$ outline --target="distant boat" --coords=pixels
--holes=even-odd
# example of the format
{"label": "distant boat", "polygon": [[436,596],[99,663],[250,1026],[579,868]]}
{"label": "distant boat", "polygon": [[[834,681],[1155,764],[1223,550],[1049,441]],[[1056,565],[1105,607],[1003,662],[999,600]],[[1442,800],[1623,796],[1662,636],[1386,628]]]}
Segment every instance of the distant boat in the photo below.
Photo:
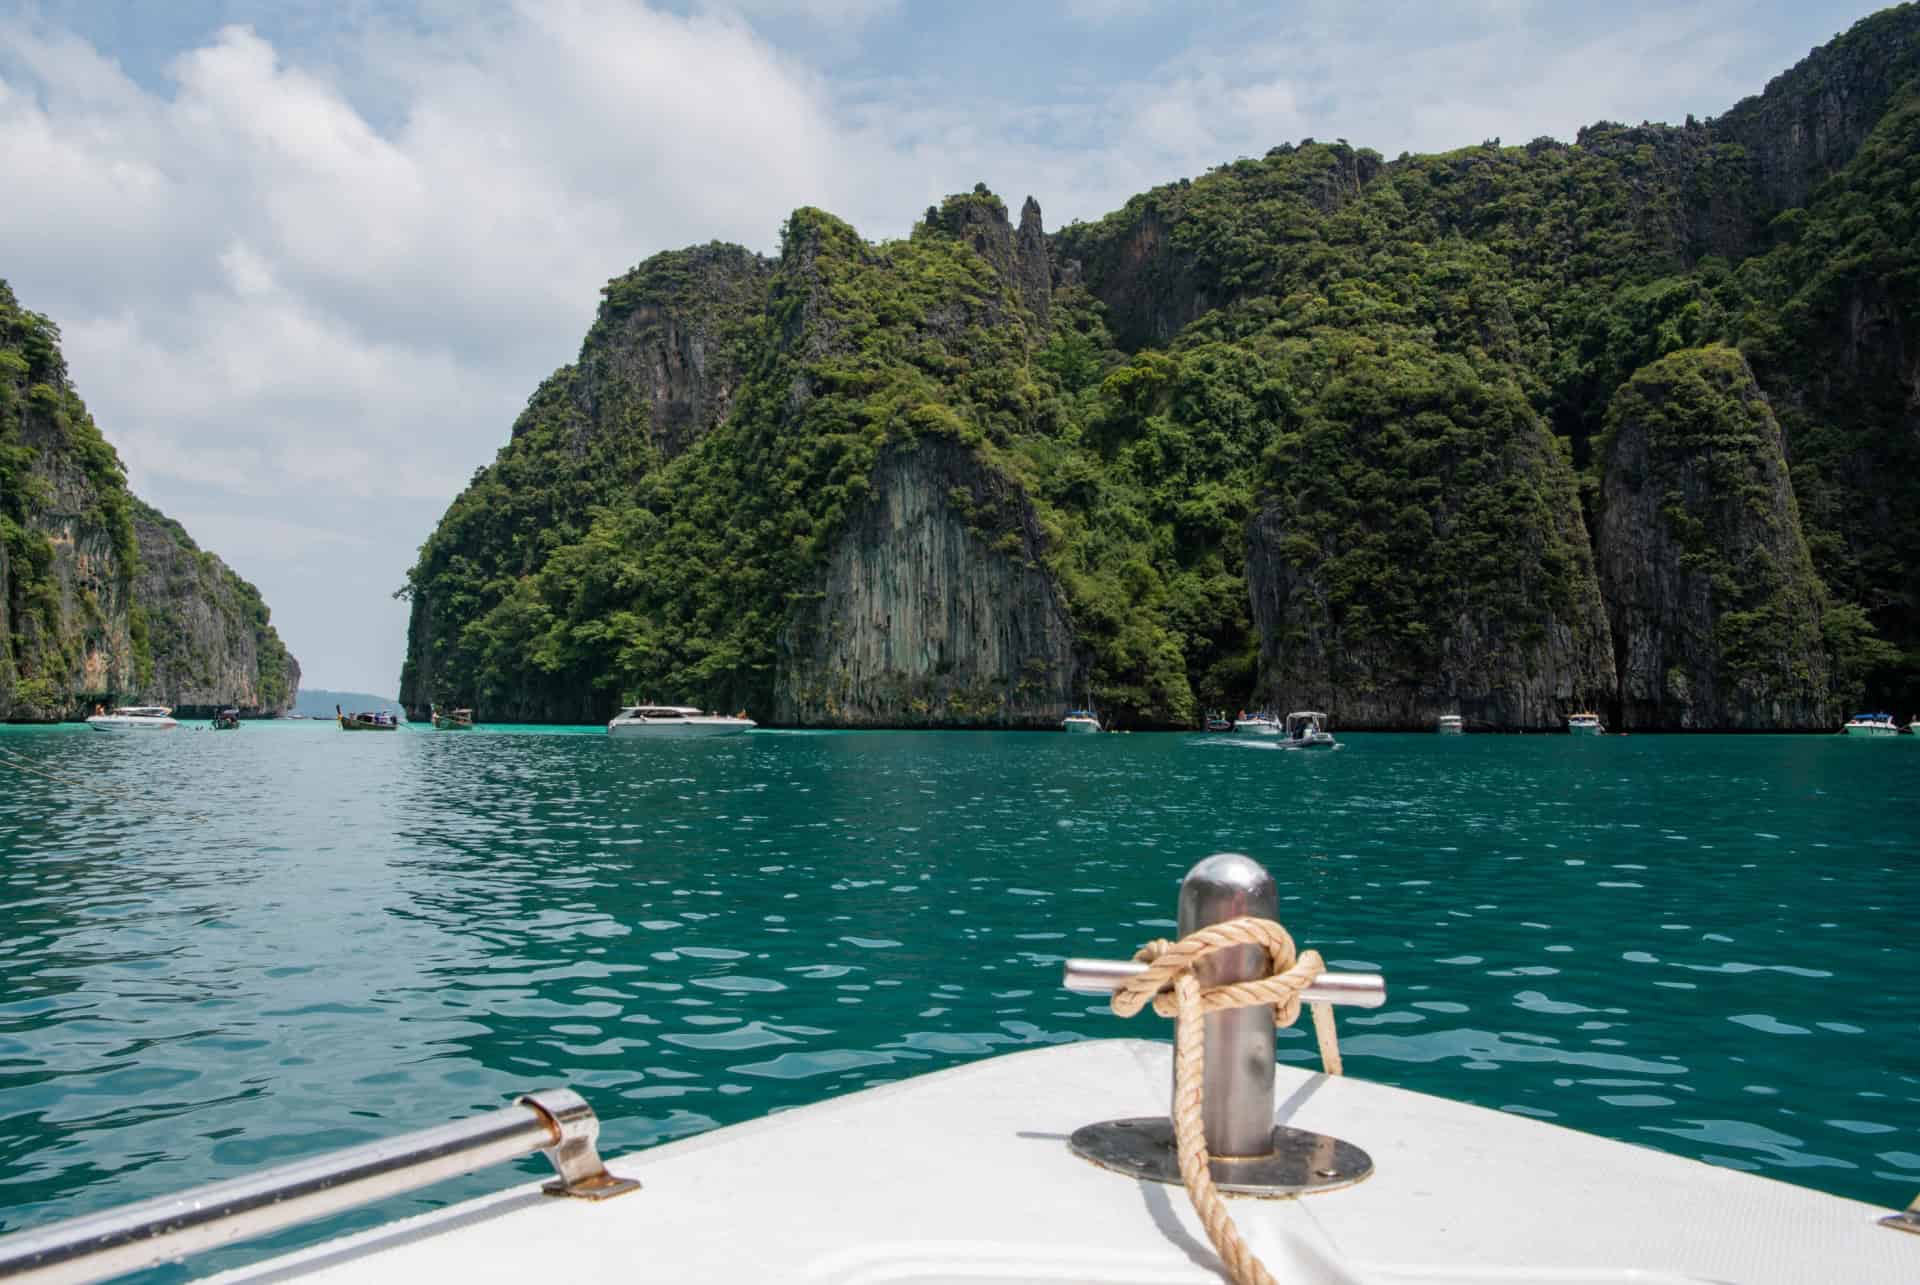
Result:
{"label": "distant boat", "polygon": [[341,729],[348,731],[386,731],[397,730],[400,724],[396,715],[382,711],[364,712],[349,715],[341,712],[340,707],[336,705],[336,718]]}
{"label": "distant boat", "polygon": [[1298,711],[1287,715],[1282,746],[1288,749],[1338,749],[1338,743],[1327,727],[1329,720],[1326,714],[1313,711]]}
{"label": "distant boat", "polygon": [[178,726],[170,707],[116,707],[111,713],[99,712],[86,719],[86,723],[95,730],[108,731],[171,730]]}
{"label": "distant boat", "polygon": [[1090,709],[1076,709],[1068,712],[1062,721],[1062,730],[1070,734],[1086,734],[1101,733],[1103,729],[1098,718]]}
{"label": "distant boat", "polygon": [[1896,735],[1899,730],[1892,715],[1888,713],[1858,713],[1844,725],[1843,731],[1845,735],[1872,737]]}
{"label": "distant boat", "polygon": [[1463,734],[1465,730],[1462,716],[1455,714],[1442,714],[1438,718],[1435,730],[1441,734]]}
{"label": "distant boat", "polygon": [[212,730],[238,730],[240,725],[240,717],[238,709],[230,707],[222,710],[214,716],[211,724]]}
{"label": "distant boat", "polygon": [[474,715],[472,709],[458,708],[443,712],[435,706],[432,710],[432,723],[436,730],[471,730],[474,725]]}
{"label": "distant boat", "polygon": [[624,708],[606,725],[609,736],[672,739],[715,737],[744,733],[758,725],[744,715],[726,716],[703,713],[699,708],[639,705]]}
{"label": "distant boat", "polygon": [[1204,722],[1204,730],[1210,733],[1231,733],[1234,729],[1234,722],[1226,717],[1223,710],[1209,714]]}
{"label": "distant boat", "polygon": [[1268,736],[1279,736],[1282,730],[1280,721],[1274,714],[1264,711],[1249,715],[1242,711],[1239,716],[1232,724],[1233,733]]}
{"label": "distant boat", "polygon": [[1570,735],[1601,735],[1605,733],[1598,714],[1590,712],[1580,712],[1569,715],[1567,719],[1567,730]]}

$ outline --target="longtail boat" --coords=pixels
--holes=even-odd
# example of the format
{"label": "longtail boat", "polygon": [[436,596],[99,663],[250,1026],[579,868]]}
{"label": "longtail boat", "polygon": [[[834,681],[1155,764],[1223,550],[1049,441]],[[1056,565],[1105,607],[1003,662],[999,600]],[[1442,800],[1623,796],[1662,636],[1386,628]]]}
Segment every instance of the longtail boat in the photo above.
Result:
{"label": "longtail boat", "polygon": [[432,708],[432,722],[436,730],[471,730],[474,725],[474,715],[472,710],[467,708],[457,708],[443,712],[437,706]]}
{"label": "longtail boat", "polygon": [[397,715],[384,712],[365,712],[350,714],[342,712],[341,707],[336,704],[336,718],[342,730],[349,731],[388,731],[397,730],[400,724]]}

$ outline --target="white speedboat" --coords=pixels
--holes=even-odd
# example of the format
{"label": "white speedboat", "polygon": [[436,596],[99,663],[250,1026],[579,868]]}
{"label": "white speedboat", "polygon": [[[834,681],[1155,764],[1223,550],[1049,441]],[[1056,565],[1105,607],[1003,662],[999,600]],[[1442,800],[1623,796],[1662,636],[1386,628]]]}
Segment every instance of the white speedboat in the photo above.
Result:
{"label": "white speedboat", "polygon": [[1244,711],[1233,721],[1232,731],[1237,734],[1249,735],[1278,736],[1282,730],[1280,720],[1272,714],[1262,711],[1249,716]]}
{"label": "white speedboat", "polygon": [[116,731],[172,730],[178,726],[170,707],[152,706],[119,706],[109,713],[97,713],[87,718],[86,723],[95,730]]}
{"label": "white speedboat", "polygon": [[1850,736],[1877,737],[1898,735],[1899,729],[1890,713],[1861,713],[1855,715],[1844,725],[1843,733]]}
{"label": "white speedboat", "polygon": [[1595,712],[1580,712],[1569,715],[1567,719],[1567,730],[1570,735],[1602,735],[1604,731],[1600,718]]}
{"label": "white speedboat", "polygon": [[1098,718],[1092,711],[1085,709],[1077,709],[1069,712],[1062,721],[1062,730],[1070,734],[1086,734],[1101,733],[1103,729]]}
{"label": "white speedboat", "polygon": [[1465,730],[1462,716],[1455,714],[1442,714],[1437,718],[1436,731],[1440,734],[1463,734]]}
{"label": "white speedboat", "polygon": [[607,725],[608,735],[620,737],[640,737],[666,739],[715,737],[744,733],[758,725],[743,715],[729,716],[705,713],[694,707],[640,705],[623,708]]}
{"label": "white speedboat", "polygon": [[1314,711],[1297,711],[1287,715],[1282,744],[1287,749],[1310,749],[1321,750],[1338,748],[1338,742],[1327,728],[1330,720],[1326,714]]}
{"label": "white speedboat", "polygon": [[[415,1285],[424,1281],[794,1281],[825,1285],[1106,1282],[1122,1285],[1219,1285],[1231,1239],[1197,1215],[1169,1146],[1172,1051],[1166,1042],[1109,1038],[1012,1053],[873,1088],[602,1161],[592,1107],[565,1088],[528,1093],[511,1106],[182,1193],[0,1235],[0,1280],[87,1282],[167,1262],[538,1151],[559,1171],[553,1182],[523,1185],[340,1237],[218,1276],[223,1282]],[[1203,1053],[1196,1163],[1225,1194],[1295,1197],[1216,1201],[1249,1254],[1276,1280],[1324,1285],[1696,1285],[1737,1280],[1745,1285],[1912,1285],[1920,1270],[1920,1210],[1903,1213],[1486,1108],[1276,1062],[1271,1004],[1212,1014],[1193,1026]],[[1197,865],[1180,893],[1183,934],[1244,914],[1270,920],[1278,897],[1270,875],[1245,858],[1219,855]],[[1327,973],[1310,982],[1303,1000],[1376,1007],[1388,999],[1379,975]],[[1066,981],[1075,991],[1115,990],[1146,965],[1070,959]],[[1267,973],[1266,950],[1232,949],[1209,960],[1216,982],[1251,981]],[[1189,901],[1196,878],[1229,860],[1259,871],[1263,885],[1217,877]]]}

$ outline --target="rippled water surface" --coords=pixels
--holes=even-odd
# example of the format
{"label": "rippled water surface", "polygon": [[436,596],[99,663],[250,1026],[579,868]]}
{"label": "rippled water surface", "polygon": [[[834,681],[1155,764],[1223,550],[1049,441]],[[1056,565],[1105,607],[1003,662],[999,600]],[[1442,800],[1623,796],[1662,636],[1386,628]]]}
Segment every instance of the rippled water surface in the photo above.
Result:
{"label": "rippled water surface", "polygon": [[[1920,743],[1816,738],[1351,736],[1342,752],[1317,757],[1200,736],[765,733],[696,745],[611,742],[596,729],[342,735],[331,724],[291,722],[151,736],[0,727],[0,1231],[119,1203],[497,1106],[524,1089],[565,1082],[600,1111],[609,1150],[625,1150],[1022,1046],[1117,1035],[1167,1037],[1158,1018],[1122,1022],[1056,984],[1063,955],[1118,955],[1169,931],[1177,879],[1195,859],[1223,848],[1253,853],[1280,876],[1283,920],[1335,966],[1385,971],[1391,1003],[1340,1017],[1348,1073],[1479,1103],[1890,1206],[1920,1191],[1920,1012],[1913,1003],[1914,943],[1920,939]],[[523,1179],[538,1159],[194,1263],[204,1270]],[[1306,1025],[1282,1034],[1283,1059],[1311,1061]]]}

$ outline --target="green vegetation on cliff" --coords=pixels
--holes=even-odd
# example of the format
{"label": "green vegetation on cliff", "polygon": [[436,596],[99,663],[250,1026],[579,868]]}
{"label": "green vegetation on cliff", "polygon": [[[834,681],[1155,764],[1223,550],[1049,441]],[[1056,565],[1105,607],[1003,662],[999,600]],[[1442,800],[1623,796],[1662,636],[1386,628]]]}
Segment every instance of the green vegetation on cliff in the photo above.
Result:
{"label": "green vegetation on cliff", "polygon": [[[299,669],[270,625],[258,592],[211,554],[199,551],[179,526],[129,494],[121,462],[69,382],[53,321],[21,307],[7,284],[0,280],[0,641],[0,719],[52,719],[77,712],[95,700],[148,699],[181,705],[241,703],[251,708],[278,709],[290,702]],[[157,586],[146,573],[162,551],[177,548],[195,569],[189,583]]]}
{"label": "green vegetation on cliff", "polygon": [[[1569,703],[1612,700],[1617,678],[1586,525],[1599,495],[1608,414],[1680,413],[1634,400],[1645,380],[1747,357],[1783,428],[1793,501],[1710,537],[1735,566],[1770,524],[1788,523],[1811,559],[1729,597],[1707,673],[1682,678],[1770,700],[1769,663],[1880,701],[1909,697],[1920,663],[1920,444],[1913,377],[1920,10],[1882,13],[1718,121],[1589,127],[1570,145],[1546,139],[1389,160],[1341,142],[1289,145],[1138,196],[1108,217],[1043,237],[1031,203],[1016,230],[984,187],[934,206],[906,240],[875,244],[816,209],[794,214],[775,263],[718,245],[658,256],[613,284],[580,359],[536,392],[510,443],[433,532],[405,589],[414,601],[403,701],[474,703],[512,718],[596,718],[623,696],[769,708],[792,659],[785,634],[865,508],[881,449],[941,437],[1013,488],[953,488],[980,549],[1043,567],[1072,623],[1075,683],[1126,723],[1188,724],[1202,708],[1325,690],[1364,722],[1418,721],[1435,701],[1484,708],[1490,721],[1547,727]],[[608,370],[653,370],[605,397]],[[883,639],[890,655],[929,640]],[[887,621],[834,624],[884,634]],[[1765,725],[1758,705],[1732,725]]]}

